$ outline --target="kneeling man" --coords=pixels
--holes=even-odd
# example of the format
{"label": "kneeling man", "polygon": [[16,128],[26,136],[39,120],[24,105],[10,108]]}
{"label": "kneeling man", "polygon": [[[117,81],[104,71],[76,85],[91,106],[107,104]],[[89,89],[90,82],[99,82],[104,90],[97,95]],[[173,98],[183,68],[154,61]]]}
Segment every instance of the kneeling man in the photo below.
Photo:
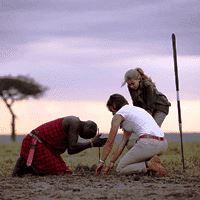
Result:
{"label": "kneeling man", "polygon": [[[70,174],[72,173],[71,169],[67,166],[60,155],[66,151],[70,154],[75,154],[80,152],[88,148],[95,147],[102,147],[105,143],[107,139],[105,138],[100,138],[100,135],[96,135],[97,131],[97,126],[95,122],[89,120],[87,121],[81,121],[78,117],[72,116],[68,116],[66,117],[57,119],[46,123],[41,125],[30,132],[23,140],[21,148],[20,156],[17,161],[12,174],[14,176],[21,176],[25,174],[30,173],[38,175],[63,174]],[[90,139],[90,142],[80,143],[78,141],[79,136],[85,139]]]}

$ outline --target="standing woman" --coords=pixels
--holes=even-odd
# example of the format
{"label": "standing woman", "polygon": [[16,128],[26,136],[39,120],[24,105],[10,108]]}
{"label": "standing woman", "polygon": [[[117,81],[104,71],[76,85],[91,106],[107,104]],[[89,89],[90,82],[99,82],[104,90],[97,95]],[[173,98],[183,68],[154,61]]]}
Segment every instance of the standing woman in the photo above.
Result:
{"label": "standing woman", "polygon": [[144,71],[140,68],[134,68],[136,69],[131,69],[126,72],[124,76],[124,83],[121,85],[124,86],[127,82],[127,86],[133,102],[133,105],[136,106],[140,107],[144,109],[152,115],[158,125],[161,126],[163,122],[169,111],[169,106],[171,105],[166,96],[157,90],[156,85],[152,82],[151,78],[144,74]]}

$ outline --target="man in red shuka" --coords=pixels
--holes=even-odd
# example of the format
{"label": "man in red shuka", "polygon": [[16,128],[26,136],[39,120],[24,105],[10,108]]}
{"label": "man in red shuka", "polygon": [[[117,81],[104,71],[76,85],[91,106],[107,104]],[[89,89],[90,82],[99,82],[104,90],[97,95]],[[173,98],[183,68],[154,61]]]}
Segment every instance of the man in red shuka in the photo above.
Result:
{"label": "man in red shuka", "polygon": [[[78,117],[74,116],[68,116],[66,117],[57,119],[43,124],[31,131],[23,140],[21,148],[20,156],[17,161],[13,171],[12,176],[22,176],[25,174],[29,173],[37,175],[51,175],[55,174],[59,175],[64,174],[70,174],[72,173],[71,169],[67,166],[60,155],[66,151],[70,154],[75,154],[80,152],[88,148],[95,147],[101,147],[106,143],[107,138],[100,138],[100,135],[96,135],[97,131],[97,126],[95,122],[89,120],[87,121],[81,121]],[[91,140],[89,142],[81,143],[78,142],[78,137]]]}

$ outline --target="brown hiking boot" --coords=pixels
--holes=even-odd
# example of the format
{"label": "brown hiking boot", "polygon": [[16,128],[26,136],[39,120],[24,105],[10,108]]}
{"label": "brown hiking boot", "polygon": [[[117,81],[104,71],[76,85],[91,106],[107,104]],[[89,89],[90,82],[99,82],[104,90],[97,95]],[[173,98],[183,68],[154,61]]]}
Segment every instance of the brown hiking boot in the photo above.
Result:
{"label": "brown hiking boot", "polygon": [[148,170],[152,172],[155,172],[156,175],[160,177],[168,175],[167,174],[167,172],[165,168],[161,163],[160,158],[156,155],[157,156],[153,156],[147,163]]}
{"label": "brown hiking boot", "polygon": [[159,163],[161,163],[160,157],[156,155],[152,157],[149,161]]}

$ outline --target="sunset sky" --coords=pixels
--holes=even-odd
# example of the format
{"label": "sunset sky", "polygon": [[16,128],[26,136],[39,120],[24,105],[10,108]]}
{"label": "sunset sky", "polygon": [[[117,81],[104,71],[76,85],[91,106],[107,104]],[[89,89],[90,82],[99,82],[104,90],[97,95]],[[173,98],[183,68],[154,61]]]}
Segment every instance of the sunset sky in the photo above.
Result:
{"label": "sunset sky", "polygon": [[[155,0],[150,1],[122,0],[37,0],[31,1],[17,0],[0,0],[0,75],[27,75],[49,88],[43,97],[37,100],[33,99],[15,103],[13,108],[17,116],[17,133],[25,133],[44,122],[68,115],[77,115],[83,120],[91,119],[97,122],[101,132],[109,132],[111,116],[105,105],[110,95],[114,93],[121,93],[132,103],[126,86],[121,88],[124,74],[129,68],[142,67],[146,74],[150,76],[156,84],[158,89],[166,95],[172,104],[170,111],[162,127],[165,132],[178,132],[176,100],[171,38],[171,34],[175,32],[177,39],[177,44],[180,90],[182,112],[183,132],[200,132],[199,118],[200,112],[200,0],[173,0],[169,1]],[[0,100],[0,134],[10,133],[10,116],[4,104]]]}

